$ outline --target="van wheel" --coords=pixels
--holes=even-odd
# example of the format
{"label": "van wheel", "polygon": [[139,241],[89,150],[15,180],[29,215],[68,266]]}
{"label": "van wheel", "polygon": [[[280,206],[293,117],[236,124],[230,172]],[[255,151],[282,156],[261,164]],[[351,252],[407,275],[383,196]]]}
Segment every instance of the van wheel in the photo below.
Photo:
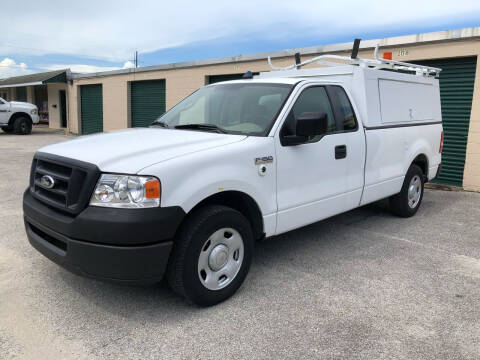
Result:
{"label": "van wheel", "polygon": [[2,132],[8,133],[12,133],[13,131],[13,129],[12,128],[8,126],[5,126],[0,128],[4,131]]}
{"label": "van wheel", "polygon": [[23,135],[27,135],[31,133],[32,128],[32,124],[31,120],[25,117],[19,117],[14,121],[13,128],[14,126],[14,131],[16,134]]}
{"label": "van wheel", "polygon": [[170,260],[167,273],[168,281],[172,289],[192,302],[201,306],[210,306],[225,300],[234,294],[243,282],[250,268],[254,246],[254,241],[250,223],[239,211],[223,206],[206,206],[194,212],[182,227],[176,240]]}
{"label": "van wheel", "polygon": [[411,217],[417,212],[423,198],[424,188],[424,175],[419,166],[412,164],[406,174],[402,188],[400,192],[389,199],[391,211],[395,214],[402,217]]}

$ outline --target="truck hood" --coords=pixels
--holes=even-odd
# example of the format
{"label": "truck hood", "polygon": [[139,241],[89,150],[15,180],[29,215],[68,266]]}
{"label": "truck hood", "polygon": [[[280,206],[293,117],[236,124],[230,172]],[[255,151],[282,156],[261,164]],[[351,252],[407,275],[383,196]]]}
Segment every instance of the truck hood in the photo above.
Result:
{"label": "truck hood", "polygon": [[73,140],[51,145],[41,148],[39,152],[52,154],[87,162],[97,165],[102,172],[111,172],[133,174],[148,166],[191,153],[225,145],[243,140],[247,137],[243,135],[235,135],[196,131],[155,128],[139,128],[79,137]]}
{"label": "truck hood", "polygon": [[37,108],[37,106],[33,104],[27,102],[11,101],[10,100],[10,104],[13,106],[20,107],[29,108],[34,109],[32,108]]}

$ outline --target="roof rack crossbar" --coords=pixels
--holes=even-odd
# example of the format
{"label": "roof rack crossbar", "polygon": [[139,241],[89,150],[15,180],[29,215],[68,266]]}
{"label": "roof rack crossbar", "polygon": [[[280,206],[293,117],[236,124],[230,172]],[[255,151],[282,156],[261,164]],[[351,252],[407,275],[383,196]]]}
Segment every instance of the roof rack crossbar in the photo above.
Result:
{"label": "roof rack crossbar", "polygon": [[[268,62],[272,70],[276,70],[280,71],[287,70],[296,70],[305,65],[312,63],[316,63],[321,65],[334,66],[348,65],[357,65],[363,67],[372,67],[376,69],[385,69],[405,71],[410,71],[414,72],[418,75],[429,76],[438,76],[442,69],[433,67],[397,61],[378,58],[378,43],[374,52],[374,59],[353,58],[345,56],[325,54],[326,55],[320,55],[308,60],[285,67],[279,67],[272,64],[271,57],[268,55]],[[339,60],[345,63],[324,61],[326,60]]]}

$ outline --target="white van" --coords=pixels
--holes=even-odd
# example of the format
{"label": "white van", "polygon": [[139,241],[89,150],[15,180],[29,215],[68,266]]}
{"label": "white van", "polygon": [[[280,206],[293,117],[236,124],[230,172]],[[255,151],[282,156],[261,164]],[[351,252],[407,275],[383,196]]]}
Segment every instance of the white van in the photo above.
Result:
{"label": "white van", "polygon": [[231,296],[244,281],[251,263],[255,240],[280,234],[384,198],[389,198],[393,213],[406,217],[414,215],[421,204],[424,183],[437,176],[440,168],[443,136],[437,69],[383,60],[368,60],[323,56],[310,61],[341,60],[347,64],[322,68],[298,69],[306,63],[294,65],[288,69],[263,73],[256,77],[208,85],[195,92],[156,120],[149,129],[133,129],[83,137],[42,148],[34,155],[30,185],[24,195],[24,215],[28,239],[35,248],[52,260],[76,273],[91,277],[130,283],[160,282],[165,272],[172,288],[193,302],[202,305],[213,305]]}

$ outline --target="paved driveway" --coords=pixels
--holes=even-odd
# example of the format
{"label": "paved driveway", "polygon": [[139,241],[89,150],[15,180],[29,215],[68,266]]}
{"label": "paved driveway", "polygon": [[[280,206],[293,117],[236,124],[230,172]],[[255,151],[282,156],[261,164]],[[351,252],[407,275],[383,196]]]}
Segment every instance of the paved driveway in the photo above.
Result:
{"label": "paved driveway", "polygon": [[28,173],[33,152],[43,145],[66,140],[66,135],[35,129],[31,136],[0,135],[0,316],[0,358],[46,359],[113,358],[164,359],[168,358],[241,359],[273,358],[430,359],[479,359],[480,352],[480,194],[464,192],[427,191],[420,212],[412,219],[402,219],[392,216],[386,210],[383,201],[259,243],[250,274],[236,296],[214,308],[202,309],[189,305],[164,287],[124,287],[82,278],[67,272],[43,257],[28,244],[22,222],[21,198],[28,181]]}

